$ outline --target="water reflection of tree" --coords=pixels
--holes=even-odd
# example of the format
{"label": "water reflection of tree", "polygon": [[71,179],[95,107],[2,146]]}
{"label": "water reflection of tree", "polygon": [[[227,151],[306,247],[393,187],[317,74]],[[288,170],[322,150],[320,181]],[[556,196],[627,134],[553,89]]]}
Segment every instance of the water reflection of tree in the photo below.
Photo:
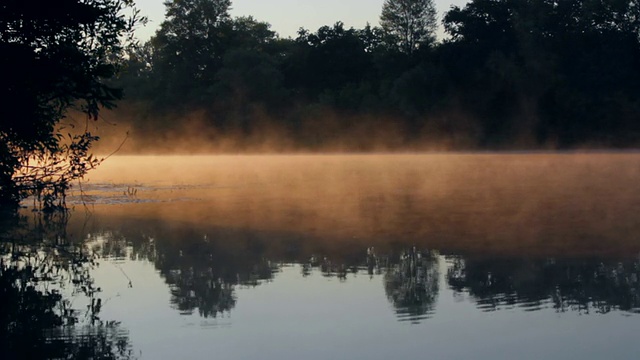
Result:
{"label": "water reflection of tree", "polygon": [[202,317],[216,317],[232,310],[236,303],[236,287],[241,286],[257,286],[263,282],[270,281],[280,268],[279,264],[268,261],[264,253],[264,246],[250,237],[231,237],[190,228],[174,228],[170,231],[159,231],[161,227],[156,224],[152,224],[143,231],[138,228],[124,228],[120,231],[112,231],[92,234],[92,238],[101,239],[97,250],[107,256],[120,257],[127,256],[134,259],[145,259],[152,262],[170,288],[172,306],[184,314],[190,314],[196,311]]}
{"label": "water reflection of tree", "polygon": [[417,323],[431,316],[435,310],[435,304],[439,291],[439,258],[437,252],[426,250],[422,251],[412,248],[398,252],[393,250],[390,254],[379,253],[372,246],[365,251],[361,251],[356,254],[350,253],[334,258],[326,256],[313,255],[301,263],[303,277],[310,276],[315,269],[325,277],[333,277],[347,283],[350,275],[365,273],[372,277],[383,274],[384,288],[389,300],[395,308],[396,314],[401,321],[409,321]]}
{"label": "water reflection of tree", "polygon": [[156,265],[170,287],[174,306],[182,312],[190,312],[197,309],[200,315],[206,317],[215,317],[219,314],[230,311],[236,304],[235,290],[237,286],[256,286],[265,281],[272,280],[274,272],[279,270],[278,265],[271,263],[262,256],[260,250],[254,251],[245,248],[245,251],[238,252],[232,251],[220,243],[226,239],[192,235],[184,238],[179,242],[171,241],[157,241],[158,257]]}
{"label": "water reflection of tree", "polygon": [[315,271],[325,277],[333,277],[343,281],[348,281],[349,276],[360,273],[367,273],[371,276],[384,274],[384,282],[387,295],[402,319],[418,321],[429,316],[433,311],[438,292],[438,258],[435,252],[410,249],[397,256],[379,255],[372,249],[348,246],[343,251],[336,251],[309,253],[309,248],[300,251],[301,245],[292,240],[270,234],[227,230],[217,232],[212,229],[202,229],[176,226],[169,231],[162,231],[162,226],[155,222],[136,227],[122,226],[120,232],[112,231],[101,235],[121,244],[102,244],[106,248],[113,249],[113,254],[118,257],[127,252],[122,249],[131,245],[131,258],[145,258],[152,261],[170,288],[172,305],[182,313],[189,314],[195,311],[204,317],[216,317],[233,309],[236,304],[236,289],[240,286],[255,286],[273,279],[275,273],[280,271],[282,264],[294,262],[301,265],[302,276],[309,276]]}
{"label": "water reflection of tree", "polygon": [[438,256],[434,252],[428,251],[421,252],[414,248],[401,254],[397,263],[390,264],[384,275],[385,291],[389,300],[393,304],[400,319],[416,322],[429,317],[434,311],[435,304],[439,291],[438,283],[439,279]]}
{"label": "water reflection of tree", "polygon": [[[387,296],[401,320],[419,321],[430,316],[435,310],[435,303],[438,295],[439,257],[432,251],[406,250],[399,255],[382,256],[370,249],[346,243],[331,248],[323,247],[322,242],[304,242],[273,234],[239,230],[201,228],[173,225],[169,230],[156,222],[138,223],[134,226],[122,226],[120,231],[111,230],[102,235],[122,244],[105,244],[115,256],[126,256],[151,260],[170,287],[173,307],[184,313],[198,313],[204,317],[215,317],[231,310],[236,304],[236,289],[240,286],[255,286],[271,280],[284,263],[300,263],[302,276],[308,276],[315,272],[347,282],[352,274],[367,273],[371,276],[382,275]],[[472,258],[450,257],[447,280],[451,288],[461,293],[468,293],[481,310],[492,310],[516,306],[525,310],[553,307],[559,311],[578,310],[582,312],[607,312],[613,309],[636,311],[639,307],[638,262],[605,263],[598,261],[527,260],[511,258],[481,260]],[[403,244],[395,244],[383,249],[381,253],[396,254]]]}
{"label": "water reflection of tree", "polygon": [[[127,334],[116,322],[103,322],[100,317],[102,303],[98,295],[100,291],[93,282],[90,272],[96,258],[81,244],[70,242],[66,236],[66,213],[56,213],[44,216],[35,214],[33,219],[13,215],[2,217],[0,229],[0,338],[3,359],[34,359],[63,358],[86,359],[120,359],[133,357]],[[86,308],[79,309],[72,306],[72,298],[83,297],[88,303]],[[85,318],[84,325],[79,325]]]}
{"label": "water reflection of tree", "polygon": [[540,260],[506,259],[467,259],[456,257],[451,260],[452,264],[448,271],[447,278],[449,284],[455,291],[468,293],[484,311],[516,306],[534,310],[550,306],[561,312],[570,311],[606,313],[615,310],[619,310],[640,313],[640,264],[638,260],[607,262],[596,260],[556,260],[552,259]]}

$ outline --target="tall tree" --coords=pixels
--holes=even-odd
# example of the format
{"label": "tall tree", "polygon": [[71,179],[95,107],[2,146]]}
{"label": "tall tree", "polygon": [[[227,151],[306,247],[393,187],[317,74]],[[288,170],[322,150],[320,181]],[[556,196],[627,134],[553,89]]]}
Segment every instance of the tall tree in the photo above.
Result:
{"label": "tall tree", "polygon": [[162,86],[163,93],[159,101],[175,100],[173,104],[180,103],[187,97],[194,98],[206,94],[206,88],[214,79],[216,73],[222,65],[225,43],[225,30],[228,34],[231,27],[229,12],[231,0],[171,0],[165,2],[166,10],[166,17],[156,34],[151,40],[154,50],[154,69],[162,79]]}
{"label": "tall tree", "polygon": [[437,28],[437,15],[433,0],[385,0],[380,19],[380,24],[394,46],[396,46],[403,52],[410,54],[417,50],[421,46],[431,44],[435,39],[435,32]]}

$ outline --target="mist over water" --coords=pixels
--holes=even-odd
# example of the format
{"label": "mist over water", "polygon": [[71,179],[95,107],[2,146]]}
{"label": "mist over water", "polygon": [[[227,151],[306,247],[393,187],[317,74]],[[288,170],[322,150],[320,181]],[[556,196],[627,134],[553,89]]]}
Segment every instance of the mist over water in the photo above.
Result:
{"label": "mist over water", "polygon": [[[635,237],[640,226],[637,215],[640,205],[640,192],[636,185],[640,172],[640,156],[632,153],[578,154],[462,154],[349,155],[155,156],[118,156],[110,159],[91,175],[84,189],[89,198],[88,204],[97,212],[127,218],[164,220],[216,227],[287,233],[337,242],[347,239],[365,244],[392,241],[415,243],[432,248],[490,253],[543,255],[574,254],[629,254],[640,250]],[[136,196],[125,196],[135,188]]]}
{"label": "mist over water", "polygon": [[[397,153],[435,151],[470,150],[487,148],[479,143],[480,129],[472,124],[467,115],[454,111],[429,117],[427,123],[420,129],[411,129],[399,117],[390,115],[347,113],[332,109],[317,109],[315,114],[302,114],[298,125],[282,124],[281,119],[259,112],[252,115],[250,129],[224,128],[215,117],[203,110],[194,109],[182,114],[171,113],[160,115],[139,114],[134,105],[124,104],[121,109],[104,111],[100,121],[90,124],[91,132],[101,137],[95,145],[94,150],[97,154],[105,155],[115,152],[120,155],[230,154],[359,153]],[[529,139],[525,141],[514,140],[501,147],[508,149],[535,148],[555,148],[553,143],[532,145]],[[454,132],[447,128],[454,121],[460,129]],[[139,119],[144,116],[145,122]]]}

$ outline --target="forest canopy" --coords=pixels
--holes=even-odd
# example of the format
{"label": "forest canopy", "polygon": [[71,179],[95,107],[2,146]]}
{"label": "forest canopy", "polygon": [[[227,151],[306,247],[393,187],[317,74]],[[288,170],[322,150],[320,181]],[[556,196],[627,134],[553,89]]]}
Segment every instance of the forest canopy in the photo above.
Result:
{"label": "forest canopy", "polygon": [[581,147],[630,147],[638,145],[640,105],[640,2],[636,0],[569,0],[565,1],[473,0],[463,7],[453,7],[440,16],[446,37],[436,42],[437,18],[432,0],[386,0],[381,10],[380,27],[369,25],[361,29],[347,28],[341,21],[312,30],[301,28],[296,38],[281,38],[267,24],[252,17],[233,18],[228,12],[232,4],[227,0],[167,1],[167,15],[154,37],[130,58],[129,67],[117,82],[129,96],[126,108],[138,133],[177,132],[194,125],[189,120],[196,113],[206,141],[213,143],[231,137],[237,141],[232,151],[252,150],[248,140],[276,133],[283,142],[275,150],[326,150],[339,143],[338,149],[355,151],[407,149],[429,149],[434,143],[448,149],[549,149]]}

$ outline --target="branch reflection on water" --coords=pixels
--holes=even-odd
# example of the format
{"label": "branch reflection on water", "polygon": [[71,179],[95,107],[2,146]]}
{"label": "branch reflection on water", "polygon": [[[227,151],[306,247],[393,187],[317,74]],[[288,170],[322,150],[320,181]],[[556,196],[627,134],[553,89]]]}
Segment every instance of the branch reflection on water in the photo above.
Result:
{"label": "branch reflection on water", "polygon": [[[94,359],[135,359],[128,337],[128,332],[115,321],[104,321],[100,316],[102,304],[99,287],[95,284],[91,275],[91,269],[97,265],[97,257],[82,244],[70,241],[66,233],[67,213],[58,213],[46,215],[34,215],[33,219],[12,215],[2,217],[0,225],[0,341],[3,359],[49,359],[53,358]],[[87,305],[78,305],[75,300],[83,302]]]}

